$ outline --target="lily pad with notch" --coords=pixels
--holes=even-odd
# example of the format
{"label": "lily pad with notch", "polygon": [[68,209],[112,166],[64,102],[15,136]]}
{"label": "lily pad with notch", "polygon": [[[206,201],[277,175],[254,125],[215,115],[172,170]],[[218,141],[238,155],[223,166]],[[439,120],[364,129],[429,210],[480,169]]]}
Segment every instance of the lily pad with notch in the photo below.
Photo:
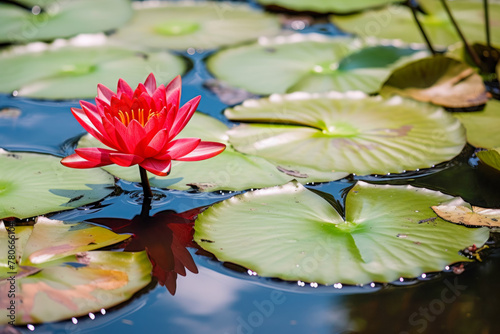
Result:
{"label": "lily pad with notch", "polygon": [[[26,226],[11,226],[6,222],[0,222],[0,236],[2,248],[0,267],[0,293],[5,296],[14,284],[16,293],[13,298],[1,298],[0,323],[10,321],[8,307],[13,299],[16,308],[15,325],[31,323],[51,322],[84,315],[114,306],[131,298],[133,294],[147,285],[151,280],[151,265],[145,252],[130,253],[126,252],[100,251],[94,250],[126,240],[130,235],[118,235],[104,228],[84,223],[67,223],[40,217],[34,225]],[[7,261],[8,240],[12,240],[11,235],[15,235],[16,261]],[[12,272],[17,273],[12,281]]]}
{"label": "lily pad with notch", "polygon": [[[416,24],[410,8],[402,5],[392,5],[383,8],[348,16],[332,16],[331,21],[346,32],[350,32],[362,37],[374,37],[380,39],[400,40],[407,43],[417,43],[424,44],[425,42]],[[426,13],[418,12],[417,16],[430,40],[435,47],[445,48],[461,40],[460,39],[446,13],[444,7],[436,0],[424,1]],[[481,42],[485,41],[483,5],[482,1],[468,0],[447,1],[455,20],[459,22],[460,27],[468,41]],[[498,29],[500,22],[500,3],[489,1],[489,14],[492,33],[491,43],[500,45],[500,36]]]}
{"label": "lily pad with notch", "polygon": [[283,186],[263,189],[238,195],[214,205],[199,215],[195,223],[195,240],[201,247],[215,255],[219,260],[235,263],[256,272],[259,276],[280,278],[286,280],[312,282],[329,285],[337,283],[348,284],[365,284],[371,282],[391,282],[401,277],[410,278],[419,276],[423,273],[441,271],[449,264],[469,260],[459,254],[460,250],[473,244],[482,245],[488,240],[489,232],[486,228],[471,229],[449,223],[437,217],[430,207],[449,201],[452,197],[439,192],[408,186],[375,185],[359,182],[348,192],[345,202],[345,217],[341,216],[326,200],[296,182],[292,182]]}
{"label": "lily pad with notch", "polygon": [[101,45],[85,46],[79,46],[72,41],[65,43],[36,45],[32,44],[26,46],[9,48],[0,53],[0,65],[3,69],[3,79],[0,83],[0,92],[9,93],[16,91],[16,95],[44,99],[63,99],[92,98],[96,96],[98,83],[113,88],[120,77],[129,82],[142,82],[144,77],[153,71],[161,73],[157,78],[165,82],[186,71],[188,65],[184,59],[166,52],[145,52],[123,47],[111,46],[104,40]]}
{"label": "lily pad with notch", "polygon": [[392,3],[397,2],[397,0],[359,0],[355,1],[335,0],[331,0],[327,1],[323,0],[311,0],[307,1],[297,0],[258,0],[259,3],[266,6],[276,6],[299,12],[307,11],[305,12],[328,13],[340,13],[345,14],[382,6]]}
{"label": "lily pad with notch", "polygon": [[200,49],[214,49],[219,47],[257,39],[262,36],[270,36],[278,34],[281,29],[277,16],[257,10],[245,4],[229,2],[171,2],[151,3],[136,3],[135,14],[130,24],[119,29],[112,39],[126,45],[137,45],[146,48],[184,50],[189,48]]}
{"label": "lily pad with notch", "polygon": [[314,92],[359,90],[368,93],[374,93],[378,91],[381,85],[389,75],[392,69],[411,60],[424,56],[426,52],[408,48],[400,48],[393,45],[367,44],[359,40],[345,37],[330,38],[317,34],[297,34],[289,36],[282,36],[271,39],[260,39],[258,43],[225,49],[216,53],[207,60],[207,67],[218,79],[236,87],[244,89],[252,93],[266,95],[274,93],[287,93],[299,91]]}
{"label": "lily pad with notch", "polygon": [[26,218],[47,213],[71,209],[100,200],[113,191],[114,180],[112,176],[102,170],[96,169],[79,170],[67,168],[60,164],[60,158],[54,156],[31,153],[9,152],[0,150],[0,219],[8,217]]}
{"label": "lily pad with notch", "polygon": [[126,0],[109,0],[105,1],[95,0],[46,0],[42,1],[32,0],[22,0],[20,1],[9,1],[0,3],[0,43],[24,43],[32,41],[46,41],[58,38],[67,38],[83,33],[95,33],[113,30],[123,25],[131,18],[133,13],[130,1]]}
{"label": "lily pad with notch", "polygon": [[460,153],[465,145],[465,132],[461,124],[439,107],[399,97],[384,99],[380,97],[369,97],[360,92],[311,94],[298,92],[287,95],[273,95],[269,98],[247,101],[241,105],[226,110],[225,114],[230,120],[246,122],[228,131],[229,141],[237,151],[262,157],[277,164],[303,165],[325,171],[336,170],[360,175],[396,173],[430,167],[434,165],[451,159]]}

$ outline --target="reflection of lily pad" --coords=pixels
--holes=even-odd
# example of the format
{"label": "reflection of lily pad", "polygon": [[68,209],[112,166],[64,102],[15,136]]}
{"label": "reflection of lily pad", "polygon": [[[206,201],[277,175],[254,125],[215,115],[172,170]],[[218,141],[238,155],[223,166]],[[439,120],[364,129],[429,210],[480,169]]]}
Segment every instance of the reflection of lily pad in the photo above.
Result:
{"label": "reflection of lily pad", "polygon": [[156,77],[164,83],[186,70],[186,64],[181,58],[165,52],[140,52],[129,49],[104,45],[88,47],[79,47],[75,45],[68,45],[64,47],[46,46],[40,51],[30,51],[30,47],[19,48],[13,48],[0,54],[0,64],[3,74],[0,84],[0,92],[9,93],[16,90],[18,95],[38,98],[55,99],[89,98],[95,97],[98,82],[112,88],[121,77],[128,82],[140,82],[151,72],[162,73]]}
{"label": "reflection of lily pad", "polygon": [[[230,190],[243,190],[253,188],[258,188],[282,184],[296,178],[302,183],[330,181],[339,179],[348,175],[344,172],[337,172],[319,171],[314,168],[301,166],[292,166],[288,164],[276,165],[263,158],[245,154],[235,151],[227,141],[227,126],[218,120],[197,112],[178,137],[199,137],[206,141],[217,141],[227,144],[226,150],[218,156],[203,161],[189,162],[173,161],[172,170],[168,177],[157,177],[149,173],[151,186],[182,190],[188,190],[193,188],[203,191]],[[136,182],[140,181],[139,173],[137,168],[126,168],[114,165],[103,167],[109,173],[126,180]],[[103,146],[99,142],[89,135],[82,137],[78,143],[79,147],[90,147]]]}
{"label": "reflection of lily pad", "polygon": [[132,15],[132,9],[129,0],[108,0],[104,1],[98,0],[46,0],[42,1],[18,1],[28,7],[37,6],[31,10],[9,3],[0,3],[0,43],[13,42],[23,42],[70,37],[82,33],[93,33],[112,30],[120,26],[129,20]]}
{"label": "reflection of lily pad", "polygon": [[456,224],[462,224],[468,226],[473,226],[500,227],[500,209],[483,208],[476,206],[472,206],[460,198],[448,203],[431,207],[437,215],[443,219]]}
{"label": "reflection of lily pad", "polygon": [[500,148],[498,147],[485,151],[481,151],[477,152],[477,155],[480,160],[485,164],[499,171],[500,171]]}
{"label": "reflection of lily pad", "polygon": [[181,50],[191,48],[210,49],[255,39],[261,36],[268,36],[278,34],[280,27],[277,17],[255,10],[244,4],[236,4],[228,2],[203,2],[199,3],[191,2],[185,3],[171,2],[158,4],[142,6],[136,9],[136,13],[130,24],[117,31],[113,38],[129,45],[139,45],[150,48],[171,49]]}
{"label": "reflection of lily pad", "polygon": [[452,114],[459,119],[465,127],[467,135],[467,141],[474,146],[489,149],[496,147],[500,147],[500,101],[496,100],[489,100],[483,111],[477,112],[456,112]]}
{"label": "reflection of lily pad", "polygon": [[208,68],[217,78],[230,84],[257,94],[285,93],[298,91],[321,92],[334,90],[343,92],[351,90],[360,90],[367,93],[377,92],[381,85],[394,67],[422,54],[410,49],[391,46],[372,45],[374,46],[363,45],[360,41],[342,37],[330,38],[313,34],[307,35],[294,35],[286,37],[279,37],[266,41],[261,40],[257,43],[223,50],[208,59],[207,64]]}
{"label": "reflection of lily pad", "polygon": [[[383,39],[398,39],[410,43],[425,43],[415,22],[410,8],[394,5],[381,9],[348,16],[336,16],[332,18],[333,23],[346,31],[354,33],[363,37],[372,36]],[[470,41],[485,41],[483,5],[481,1],[467,0],[447,1],[455,18],[466,37]],[[460,40],[442,5],[437,0],[430,0],[435,6],[429,7],[428,14],[418,13],[419,18],[433,45],[446,47]],[[500,44],[500,36],[498,29],[500,22],[500,3],[490,2],[489,6],[492,31],[492,43]]]}
{"label": "reflection of lily pad", "polygon": [[[6,223],[0,223],[0,236],[2,248],[0,274],[0,293],[6,297],[12,282],[15,287],[15,297],[0,299],[0,323],[10,322],[8,306],[10,306],[11,300],[15,302],[15,323],[20,324],[56,321],[93,312],[116,305],[129,299],[132,295],[150,282],[151,266],[145,252],[134,253],[103,251],[92,251],[127,239],[129,235],[118,235],[104,228],[86,224],[71,224],[39,217],[35,226],[11,226]],[[16,255],[19,266],[9,267],[7,247],[9,240],[13,240],[11,236],[20,237],[12,243],[16,248]],[[17,273],[14,280],[9,280],[13,272]]]}
{"label": "reflection of lily pad", "polygon": [[30,153],[11,153],[4,151],[0,151],[0,218],[10,217],[25,218],[56,211],[66,210],[84,205],[102,199],[113,191],[114,180],[112,176],[98,169],[79,170],[67,168],[60,164],[60,158],[52,156]]}
{"label": "reflection of lily pad", "polygon": [[309,11],[321,13],[328,13],[332,12],[339,13],[346,13],[381,6],[398,1],[396,0],[358,0],[354,1],[338,0],[310,0],[306,1],[300,0],[259,0],[257,1],[263,5],[273,5],[296,11]]}
{"label": "reflection of lily pad", "polygon": [[420,59],[395,70],[384,84],[380,92],[382,96],[399,95],[413,98],[420,101],[429,102],[446,107],[453,108],[464,108],[483,105],[489,100],[481,76],[473,69],[466,64],[452,58],[437,56],[428,58]]}
{"label": "reflection of lily pad", "polygon": [[351,93],[341,94],[332,92],[327,94],[316,94],[296,93],[288,95],[272,95],[269,99],[251,100],[247,101],[241,106],[226,110],[225,114],[229,119],[256,123],[240,125],[229,131],[230,142],[238,151],[263,157],[276,163],[300,164],[326,171],[331,170],[343,171],[359,174],[378,174],[395,173],[429,167],[453,158],[460,153],[465,144],[465,134],[461,125],[441,108],[411,100],[396,97],[389,99],[367,97],[363,94]]}
{"label": "reflection of lily pad", "polygon": [[206,250],[213,253],[219,260],[232,262],[248,268],[263,276],[328,284],[338,283],[363,284],[373,281],[390,282],[400,277],[415,277],[430,271],[442,271],[447,264],[469,260],[459,255],[459,250],[473,244],[483,245],[489,237],[488,229],[472,229],[448,223],[437,217],[429,207],[447,201],[452,198],[439,192],[407,186],[381,186],[359,182],[347,194],[345,206],[345,219],[325,200],[297,183],[245,193],[216,204],[199,215],[195,225],[195,241]]}

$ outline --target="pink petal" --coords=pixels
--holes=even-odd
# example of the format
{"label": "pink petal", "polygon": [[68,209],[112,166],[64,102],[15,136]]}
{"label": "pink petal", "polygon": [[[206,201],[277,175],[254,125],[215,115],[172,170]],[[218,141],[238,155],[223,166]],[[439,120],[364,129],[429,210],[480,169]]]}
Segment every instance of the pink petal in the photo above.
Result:
{"label": "pink petal", "polygon": [[134,92],[133,98],[137,98],[138,97],[142,94],[148,94],[146,87],[141,83],[140,82]]}
{"label": "pink petal", "polygon": [[168,132],[165,128],[156,133],[145,149],[144,152],[144,156],[151,157],[157,155],[164,147],[168,139]]}
{"label": "pink petal", "polygon": [[127,128],[126,137],[122,137],[127,145],[129,152],[139,152],[145,149],[145,147],[140,147],[139,143],[143,141],[146,136],[146,132],[142,126],[138,121],[134,119],[129,124]]}
{"label": "pink petal", "polygon": [[153,96],[157,86],[155,77],[152,72],[151,72],[144,83],[144,85],[147,91],[150,96]]}
{"label": "pink petal", "polygon": [[159,176],[166,176],[169,174],[171,167],[171,160],[159,160],[151,158],[152,159],[147,159],[140,163],[140,166],[152,173]]}
{"label": "pink petal", "polygon": [[156,90],[152,96],[152,98],[154,101],[156,106],[156,110],[161,110],[165,105],[167,100],[166,95],[166,87],[165,89],[164,85],[160,85]]}
{"label": "pink petal", "polygon": [[105,86],[101,84],[98,84],[98,86],[97,93],[98,91],[97,97],[108,104],[110,104],[111,100],[111,97],[116,94],[111,90]]}
{"label": "pink petal", "polygon": [[118,82],[117,91],[118,98],[122,98],[120,97],[125,94],[126,95],[130,98],[134,97],[133,96],[133,91],[126,81],[120,78]]}
{"label": "pink petal", "polygon": [[73,154],[69,156],[62,159],[61,162],[64,166],[72,168],[91,168],[104,166],[109,164],[110,163],[91,161],[86,160],[77,154]]}
{"label": "pink petal", "polygon": [[79,123],[87,132],[107,146],[111,143],[107,139],[103,134],[101,134],[92,121],[86,114],[84,110],[76,108],[71,108],[72,113],[75,118]]}
{"label": "pink petal", "polygon": [[107,135],[110,140],[111,144],[112,145],[106,145],[108,146],[115,149],[119,151],[125,151],[127,150],[127,146],[123,140],[118,134],[114,124],[116,118],[103,118],[103,125],[105,129]]}
{"label": "pink petal", "polygon": [[166,152],[171,158],[171,159],[175,160],[186,155],[196,149],[202,140],[198,138],[181,138],[183,139],[178,139],[171,142],[168,146]]}
{"label": "pink petal", "polygon": [[75,150],[76,154],[83,158],[84,159],[89,161],[107,165],[113,163],[110,159],[110,153],[117,153],[116,151],[100,148],[95,147],[91,147],[89,148],[79,148]]}
{"label": "pink petal", "polygon": [[110,153],[109,157],[112,162],[120,166],[127,167],[143,162],[143,158],[134,154],[118,153]]}
{"label": "pink petal", "polygon": [[176,158],[175,160],[182,161],[193,161],[204,160],[215,156],[221,153],[225,150],[226,146],[224,144],[216,142],[210,142],[202,141],[193,151],[186,155],[180,158]]}
{"label": "pink petal", "polygon": [[196,110],[200,101],[201,96],[197,96],[189,101],[180,109],[172,126],[172,130],[170,132],[170,138],[174,138],[186,125],[189,121]]}
{"label": "pink petal", "polygon": [[181,85],[181,78],[178,74],[166,87],[166,102],[165,100],[166,105],[174,105],[178,107],[180,107]]}

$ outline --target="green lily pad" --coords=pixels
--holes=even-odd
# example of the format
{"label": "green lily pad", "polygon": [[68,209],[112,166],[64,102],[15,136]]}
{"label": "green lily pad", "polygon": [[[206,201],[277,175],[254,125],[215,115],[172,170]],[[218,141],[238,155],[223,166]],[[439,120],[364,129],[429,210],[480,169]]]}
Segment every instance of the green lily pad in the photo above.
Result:
{"label": "green lily pad", "polygon": [[[415,22],[410,7],[393,5],[377,10],[365,12],[350,16],[335,16],[331,18],[332,22],[347,32],[351,32],[363,37],[372,36],[381,39],[397,39],[409,43],[421,43],[425,42]],[[432,6],[427,7],[428,14],[417,13],[421,23],[433,45],[442,47],[446,47],[460,40],[442,5],[438,1],[432,0]],[[483,5],[482,1],[466,0],[447,1],[456,20],[459,24],[468,41],[485,41]],[[498,28],[500,24],[500,3],[489,1],[492,43],[500,44],[500,36]]]}
{"label": "green lily pad", "polygon": [[465,145],[465,132],[462,126],[442,109],[438,107],[399,97],[384,99],[377,97],[366,97],[363,93],[355,92],[343,94],[333,92],[325,94],[296,93],[287,95],[273,95],[269,98],[246,101],[243,105],[224,111],[228,119],[255,123],[239,125],[229,131],[229,142],[240,152],[260,156],[276,163],[301,164],[324,171],[335,170],[363,175],[370,174],[400,173],[405,171],[431,167],[436,164],[449,160],[459,154]]}
{"label": "green lily pad", "polygon": [[349,191],[345,199],[345,219],[326,200],[297,183],[293,182],[283,186],[259,190],[242,194],[216,204],[199,215],[195,223],[195,241],[203,248],[212,253],[221,261],[232,262],[250,269],[262,276],[327,284],[341,283],[362,284],[374,281],[381,282],[390,282],[402,277],[416,277],[425,272],[442,271],[447,264],[470,260],[458,254],[460,250],[473,244],[482,245],[488,240],[489,232],[487,228],[473,229],[448,223],[437,217],[430,207],[452,199],[447,195],[426,189],[403,186],[371,185],[360,181]]}
{"label": "green lily pad", "polygon": [[357,11],[385,5],[396,2],[396,0],[358,0],[354,1],[336,0],[311,0],[307,1],[299,0],[258,0],[259,3],[266,6],[273,5],[296,11],[304,11],[322,13],[349,13]]}
{"label": "green lily pad", "polygon": [[56,38],[67,38],[82,33],[94,33],[112,30],[122,25],[132,17],[132,8],[129,0],[109,0],[105,1],[95,0],[45,0],[43,1],[18,1],[28,7],[36,7],[31,10],[11,3],[0,3],[0,43],[27,42],[41,40],[52,40]]}
{"label": "green lily pad", "polygon": [[114,180],[112,176],[105,172],[98,169],[78,170],[65,167],[60,164],[60,158],[52,156],[32,153],[12,153],[0,150],[0,218],[11,217],[26,218],[57,211],[67,210],[97,201],[105,197],[113,191]]}
{"label": "green lily pad", "polygon": [[[103,308],[109,308],[129,299],[132,295],[150,282],[151,265],[145,252],[131,253],[126,252],[92,251],[127,239],[129,235],[118,235],[104,228],[84,223],[71,224],[39,217],[34,226],[15,226],[0,222],[0,238],[2,246],[0,273],[0,293],[6,297],[9,290],[14,290],[16,295],[11,298],[1,298],[0,323],[6,323],[12,320],[17,325],[22,324],[57,321],[98,311]],[[17,262],[8,259],[9,245],[14,245]],[[13,300],[15,309],[15,319],[10,318],[9,308]]]}
{"label": "green lily pad", "polygon": [[48,45],[41,46],[41,50],[37,49],[38,45],[29,45],[25,47],[10,48],[0,54],[0,64],[3,74],[0,84],[0,92],[9,93],[16,91],[15,95],[46,99],[63,99],[92,98],[96,96],[97,85],[101,83],[111,88],[115,87],[118,79],[122,78],[130,83],[142,82],[147,75],[152,72],[157,73],[157,78],[163,82],[167,82],[179,74],[183,74],[187,68],[185,61],[181,58],[165,52],[144,52],[131,49],[106,45],[82,47],[70,42],[66,46]]}
{"label": "green lily pad", "polygon": [[500,171],[500,148],[498,147],[485,151],[481,151],[477,152],[477,155],[480,160],[485,164],[499,171]]}
{"label": "green lily pad", "polygon": [[163,2],[152,5],[136,6],[135,14],[130,24],[119,29],[112,38],[126,44],[158,49],[166,49],[185,50],[189,48],[210,49],[256,39],[261,36],[267,36],[276,35],[280,30],[280,24],[276,16],[253,9],[245,4],[237,4],[229,2]]}
{"label": "green lily pad", "polygon": [[467,135],[467,141],[474,146],[482,148],[491,149],[496,147],[500,147],[500,133],[499,129],[500,119],[500,101],[492,99],[486,105],[483,111],[475,112],[456,112],[452,114],[459,119],[465,127]]}
{"label": "green lily pad", "polygon": [[415,61],[395,70],[381,88],[380,93],[383,96],[399,95],[416,99],[420,101],[429,102],[446,107],[453,108],[464,108],[483,105],[488,101],[488,96],[481,76],[473,69],[464,63],[454,59],[442,56],[436,56],[432,57],[420,59]]}
{"label": "green lily pad", "polygon": [[[349,174],[344,172],[320,171],[314,168],[287,164],[276,165],[263,158],[238,152],[227,142],[227,125],[207,115],[197,112],[177,138],[196,137],[206,141],[216,141],[226,144],[226,150],[216,157],[201,161],[190,162],[172,161],[172,171],[168,177],[159,177],[149,173],[150,183],[153,187],[183,190],[189,190],[194,188],[203,191],[230,190],[244,190],[252,188],[262,188],[286,183],[297,178],[301,183],[330,181],[340,179]],[[127,168],[114,165],[102,167],[102,168],[119,178],[133,182],[140,182],[139,172],[137,168]],[[79,140],[78,147],[105,147],[90,135],[86,135]]]}
{"label": "green lily pad", "polygon": [[288,93],[298,91],[316,92],[360,90],[367,93],[373,93],[378,91],[381,85],[389,75],[392,69],[412,59],[423,56],[424,53],[407,48],[400,48],[389,45],[367,45],[358,40],[342,37],[330,38],[315,34],[298,34],[285,37],[280,37],[248,45],[222,50],[210,57],[207,62],[208,69],[218,78],[236,87],[243,88],[255,94]]}

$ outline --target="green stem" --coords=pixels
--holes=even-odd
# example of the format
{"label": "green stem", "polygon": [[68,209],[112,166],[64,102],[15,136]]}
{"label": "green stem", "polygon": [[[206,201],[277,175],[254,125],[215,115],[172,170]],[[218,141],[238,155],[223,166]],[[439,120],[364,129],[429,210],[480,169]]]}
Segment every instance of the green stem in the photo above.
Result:
{"label": "green stem", "polygon": [[485,24],[487,47],[491,48],[491,43],[490,26],[489,13],[489,9],[488,0],[483,0],[484,10]]}
{"label": "green stem", "polygon": [[446,11],[448,16],[454,27],[459,36],[464,44],[464,46],[469,55],[470,56],[477,67],[481,68],[481,61],[478,56],[476,52],[471,48],[462,32],[454,18],[449,7],[446,2],[446,0],[441,0],[441,2]]}
{"label": "green stem", "polygon": [[424,39],[430,52],[434,55],[436,55],[436,52],[432,45],[432,44],[425,31],[421,23],[418,18],[417,12],[412,0],[408,0],[407,3],[407,7],[408,5],[411,9],[412,13],[416,23]]}
{"label": "green stem", "polygon": [[141,184],[143,188],[144,196],[146,198],[150,198],[150,200],[153,196],[149,182],[149,181],[146,170],[140,166],[139,167],[141,180]]}

